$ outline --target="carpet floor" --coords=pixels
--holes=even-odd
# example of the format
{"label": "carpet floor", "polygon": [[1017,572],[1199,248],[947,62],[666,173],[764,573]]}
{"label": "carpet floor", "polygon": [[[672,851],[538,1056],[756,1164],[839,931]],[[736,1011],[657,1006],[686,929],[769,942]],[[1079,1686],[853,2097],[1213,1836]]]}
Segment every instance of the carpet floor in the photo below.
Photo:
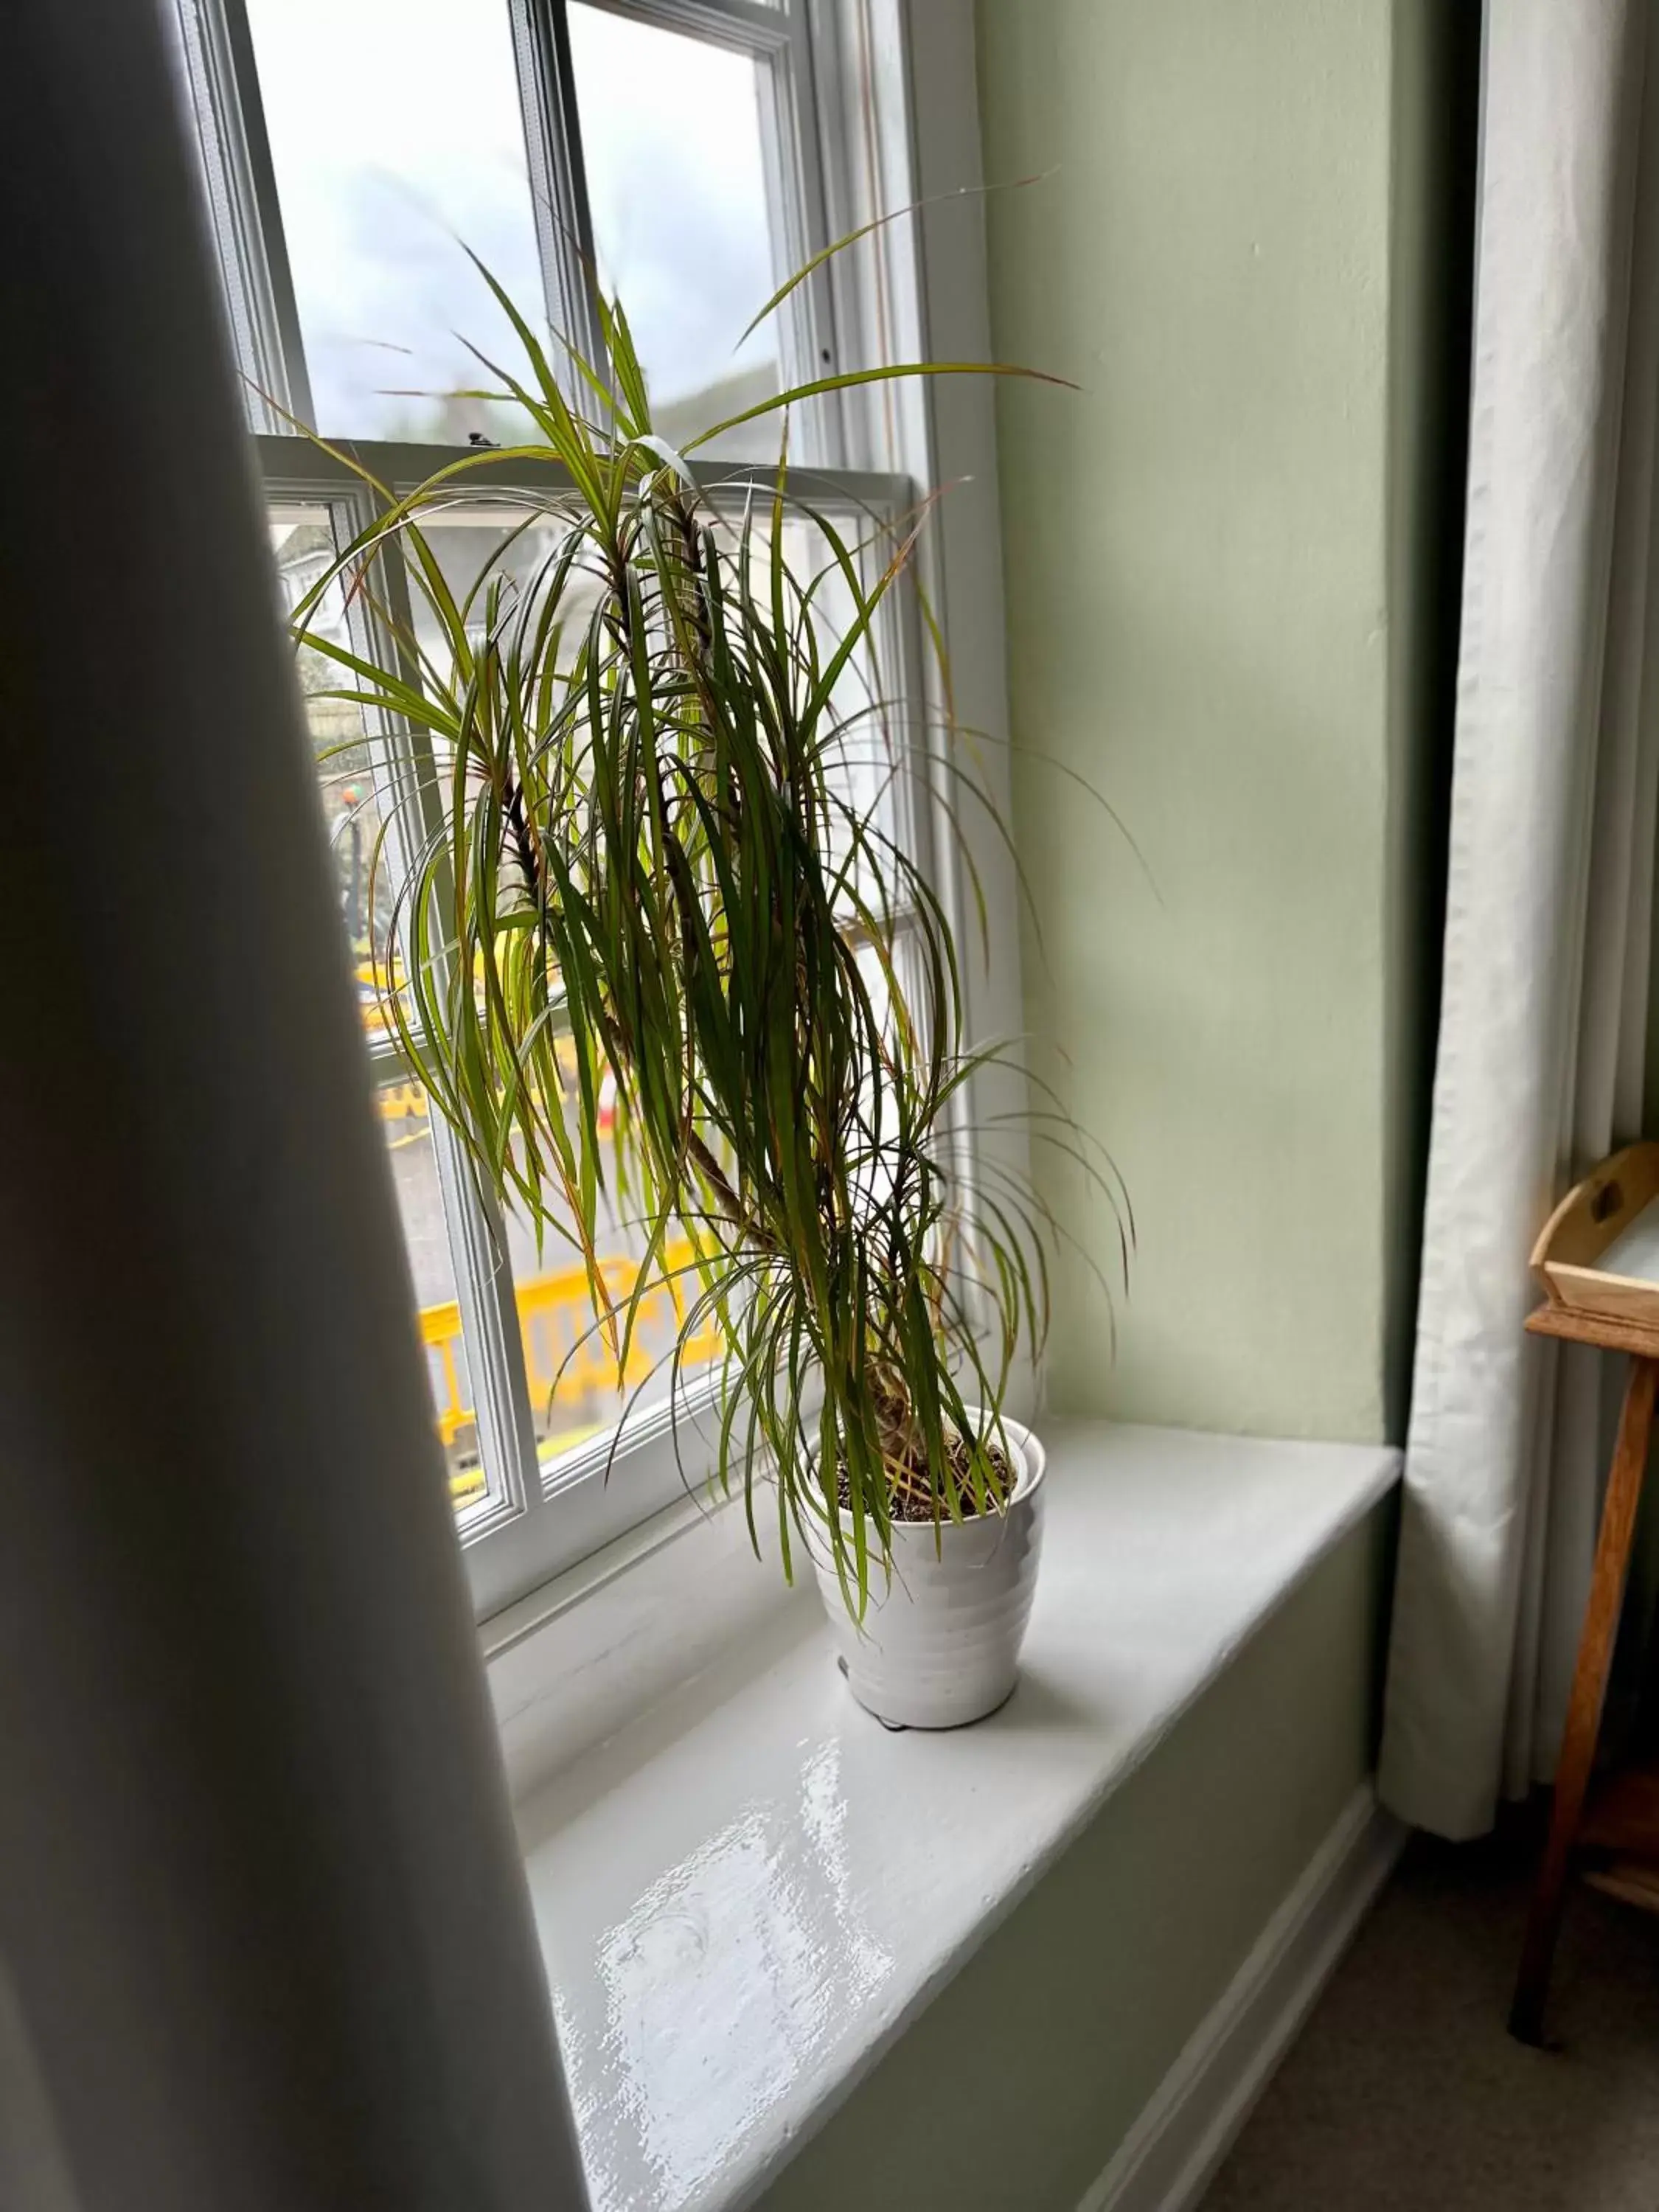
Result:
{"label": "carpet floor", "polygon": [[1534,2051],[1513,2042],[1504,2027],[1536,1849],[1531,1827],[1476,1845],[1450,1847],[1417,1838],[1203,2199],[1203,2212],[1659,2212],[1659,1920],[1576,1885],[1571,1893],[1546,2025],[1552,2048]]}

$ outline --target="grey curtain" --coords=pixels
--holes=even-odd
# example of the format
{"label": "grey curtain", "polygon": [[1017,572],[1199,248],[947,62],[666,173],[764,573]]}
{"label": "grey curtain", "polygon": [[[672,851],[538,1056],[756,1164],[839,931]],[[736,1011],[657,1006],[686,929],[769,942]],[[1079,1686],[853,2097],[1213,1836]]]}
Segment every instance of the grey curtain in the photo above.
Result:
{"label": "grey curtain", "polygon": [[257,501],[156,16],[137,0],[15,0],[7,11],[0,114],[7,179],[0,264],[0,2201],[21,2212],[546,2211],[584,2202],[549,2008],[436,1449],[292,674],[276,629]]}

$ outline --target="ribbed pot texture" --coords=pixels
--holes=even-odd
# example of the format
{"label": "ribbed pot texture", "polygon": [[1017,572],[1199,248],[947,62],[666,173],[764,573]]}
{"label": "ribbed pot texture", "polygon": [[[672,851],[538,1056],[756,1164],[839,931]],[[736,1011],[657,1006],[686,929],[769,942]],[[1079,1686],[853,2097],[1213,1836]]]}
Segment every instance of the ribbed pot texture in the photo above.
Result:
{"label": "ribbed pot texture", "polygon": [[890,1726],[947,1729],[981,1718],[1005,1703],[1016,1686],[1018,1654],[1030,1613],[1040,1551],[1045,1457],[1040,1442],[1024,1426],[1004,1417],[1000,1433],[1017,1467],[1016,1492],[1005,1513],[957,1522],[896,1523],[892,1530],[893,1571],[890,1583],[872,1566],[869,1601],[861,1627],[849,1618],[826,1544],[813,1544],[813,1565],[842,1669],[857,1700]]}

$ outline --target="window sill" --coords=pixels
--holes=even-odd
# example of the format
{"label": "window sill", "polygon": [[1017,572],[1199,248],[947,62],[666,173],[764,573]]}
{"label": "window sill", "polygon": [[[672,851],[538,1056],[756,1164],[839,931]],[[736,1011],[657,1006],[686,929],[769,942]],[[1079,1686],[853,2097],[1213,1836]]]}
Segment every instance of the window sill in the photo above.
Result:
{"label": "window sill", "polygon": [[534,1903],[595,2212],[734,2212],[754,2197],[1297,1584],[1398,1479],[1398,1455],[1382,1448],[1269,1442],[1096,1424],[1047,1424],[1050,1467],[1044,1559],[1018,1691],[1000,1714],[962,1733],[889,1735],[854,1704],[830,1662],[813,1593],[786,1594],[744,1553],[742,1512],[724,1510],[590,1572],[601,1586],[502,1648],[491,1662]]}

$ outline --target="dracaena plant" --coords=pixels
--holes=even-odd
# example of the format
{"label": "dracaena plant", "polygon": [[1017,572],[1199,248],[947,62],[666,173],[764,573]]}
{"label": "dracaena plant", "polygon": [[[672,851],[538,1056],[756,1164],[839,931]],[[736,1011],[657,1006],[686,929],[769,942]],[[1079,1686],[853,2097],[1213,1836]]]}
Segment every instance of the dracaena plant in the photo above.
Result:
{"label": "dracaena plant", "polygon": [[[689,456],[725,430],[845,385],[896,374],[969,373],[970,365],[933,364],[820,380],[747,410],[675,452],[659,435],[621,304],[599,302],[604,355],[558,374],[528,323],[480,264],[524,350],[519,374],[488,362],[485,396],[514,405],[532,427],[522,443],[460,458],[382,510],[297,610],[295,635],[337,669],[337,696],[425,728],[446,788],[430,829],[375,855],[395,876],[400,963],[380,978],[385,1014],[482,1184],[586,1259],[597,1319],[622,1367],[671,1240],[692,1244],[670,1401],[684,1390],[684,1349],[717,1325],[722,1346],[712,1421],[717,1478],[743,1486],[755,1528],[757,1469],[773,1483],[783,1559],[811,1528],[832,1547],[849,1606],[860,1613],[896,1516],[954,1519],[1000,1506],[1006,1477],[993,1437],[1018,1344],[1039,1352],[1049,1322],[1046,1244],[1055,1226],[1027,1183],[987,1159],[969,1181],[956,1173],[971,1079],[996,1053],[964,1041],[961,961],[947,907],[893,826],[904,751],[874,650],[887,602],[907,581],[920,520],[847,524],[806,498],[782,458],[736,497],[700,490]],[[506,461],[555,463],[546,490],[488,489],[515,506],[538,554],[510,574],[498,551],[465,590],[453,586],[431,536],[479,471]],[[646,1255],[631,1293],[612,1297],[599,1248],[601,1198],[636,1219]],[[354,651],[310,619],[340,578],[375,609],[383,650]],[[930,803],[950,836],[958,793],[978,789],[946,732]],[[423,613],[418,634],[394,611],[404,594]]]}

